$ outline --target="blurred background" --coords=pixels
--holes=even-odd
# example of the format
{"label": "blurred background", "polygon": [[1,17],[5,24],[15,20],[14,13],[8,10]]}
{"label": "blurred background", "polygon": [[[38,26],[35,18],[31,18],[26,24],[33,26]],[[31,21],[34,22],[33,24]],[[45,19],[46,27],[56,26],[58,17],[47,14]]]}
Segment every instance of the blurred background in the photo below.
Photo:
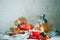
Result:
{"label": "blurred background", "polygon": [[[46,18],[48,21],[49,24],[53,24],[54,28],[55,31],[57,31],[58,33],[60,33],[60,0],[0,0],[0,32],[4,32],[9,29],[9,28],[14,26],[14,22],[18,18],[22,16],[26,17],[28,19],[28,21],[32,22],[33,23],[37,21],[34,21],[34,17],[35,17],[35,20],[37,16],[43,15],[42,14],[45,14],[46,15]],[[34,21],[34,22],[33,22]]]}

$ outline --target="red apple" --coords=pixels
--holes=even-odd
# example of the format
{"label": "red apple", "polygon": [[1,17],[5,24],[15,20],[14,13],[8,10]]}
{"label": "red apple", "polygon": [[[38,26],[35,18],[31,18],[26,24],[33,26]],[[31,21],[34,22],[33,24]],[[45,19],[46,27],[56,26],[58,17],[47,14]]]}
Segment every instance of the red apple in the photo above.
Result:
{"label": "red apple", "polygon": [[40,32],[32,32],[33,35],[36,36],[40,35]]}
{"label": "red apple", "polygon": [[20,27],[21,30],[31,30],[32,29],[32,25],[24,23],[22,23],[17,26]]}

